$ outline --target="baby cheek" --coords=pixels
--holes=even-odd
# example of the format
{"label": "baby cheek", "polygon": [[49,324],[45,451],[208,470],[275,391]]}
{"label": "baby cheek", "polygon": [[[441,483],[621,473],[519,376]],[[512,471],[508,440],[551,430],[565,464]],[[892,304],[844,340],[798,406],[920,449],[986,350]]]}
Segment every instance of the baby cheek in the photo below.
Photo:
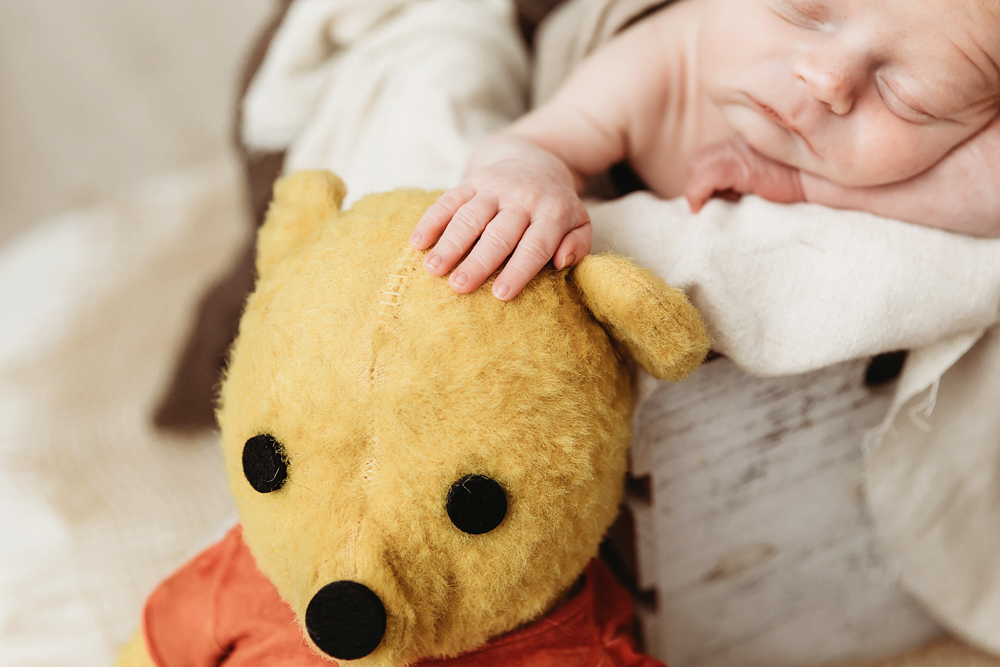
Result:
{"label": "baby cheek", "polygon": [[938,161],[951,147],[941,146],[939,138],[929,127],[908,123],[897,118],[890,119],[874,117],[852,128],[845,128],[849,134],[831,142],[830,153],[824,159],[836,172],[827,177],[844,185],[859,186],[873,186],[905,180],[925,171]]}
{"label": "baby cheek", "polygon": [[[872,139],[868,142],[859,142],[857,159],[861,167],[859,172],[866,182],[859,185],[877,185],[902,181],[926,171],[943,157],[955,144],[942,143],[927,127],[913,126],[902,128],[894,125],[873,128],[869,135]],[[866,144],[872,147],[866,150]]]}

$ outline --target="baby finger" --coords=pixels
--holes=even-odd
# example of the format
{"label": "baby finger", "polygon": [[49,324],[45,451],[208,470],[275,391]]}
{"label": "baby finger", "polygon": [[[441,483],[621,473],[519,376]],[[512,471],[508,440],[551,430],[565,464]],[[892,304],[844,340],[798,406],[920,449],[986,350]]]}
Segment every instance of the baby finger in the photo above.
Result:
{"label": "baby finger", "polygon": [[717,193],[732,191],[743,192],[742,187],[747,187],[748,170],[745,162],[740,159],[740,155],[728,143],[709,147],[701,152],[692,163],[692,174],[686,185],[684,194],[692,211],[697,214],[710,198]]}
{"label": "baby finger", "polygon": [[563,237],[553,257],[553,262],[556,268],[563,269],[577,264],[589,253],[592,247],[592,228],[589,221],[585,224],[572,230]]}
{"label": "baby finger", "polygon": [[529,214],[525,211],[507,208],[500,211],[488,225],[473,249],[452,274],[449,282],[454,290],[460,293],[468,293],[479,287],[510,255],[528,227],[529,223]]}
{"label": "baby finger", "polygon": [[451,270],[473,245],[491,220],[496,216],[499,207],[497,197],[491,193],[479,193],[457,210],[432,250],[424,260],[424,267],[433,275],[442,276]]}
{"label": "baby finger", "polygon": [[558,240],[546,239],[543,232],[539,231],[539,226],[531,224],[518,244],[506,266],[494,282],[492,292],[495,297],[504,301],[514,298],[525,286],[548,262],[553,256]]}
{"label": "baby finger", "polygon": [[702,176],[698,176],[690,179],[686,185],[684,195],[687,200],[692,213],[698,213],[708,201],[715,190],[714,185]]}
{"label": "baby finger", "polygon": [[456,211],[474,197],[476,193],[475,188],[470,184],[466,183],[453,188],[441,195],[438,199],[422,216],[411,234],[410,243],[413,248],[420,250],[430,247],[439,237],[453,217]]}

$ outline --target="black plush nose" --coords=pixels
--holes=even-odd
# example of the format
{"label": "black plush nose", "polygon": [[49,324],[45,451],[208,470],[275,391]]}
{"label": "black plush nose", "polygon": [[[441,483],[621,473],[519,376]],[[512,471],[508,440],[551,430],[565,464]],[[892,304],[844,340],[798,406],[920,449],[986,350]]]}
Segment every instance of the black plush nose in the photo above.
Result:
{"label": "black plush nose", "polygon": [[384,607],[378,596],[364,585],[351,581],[338,581],[325,586],[314,595],[307,608],[305,622],[310,637],[323,652],[334,658],[342,660],[354,660],[367,656],[377,648],[385,632],[386,624],[386,615]]}

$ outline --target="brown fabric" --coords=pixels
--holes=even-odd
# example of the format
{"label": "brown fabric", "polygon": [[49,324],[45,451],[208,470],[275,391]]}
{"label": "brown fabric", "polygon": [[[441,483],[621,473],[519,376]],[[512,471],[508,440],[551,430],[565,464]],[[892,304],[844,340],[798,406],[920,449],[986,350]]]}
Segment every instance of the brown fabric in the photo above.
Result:
{"label": "brown fabric", "polygon": [[550,12],[565,0],[515,0],[519,25],[526,42],[530,48],[533,44],[533,39],[535,31],[538,25],[545,17]]}
{"label": "brown fabric", "polygon": [[[226,274],[208,289],[197,309],[195,320],[170,382],[153,415],[153,422],[158,429],[172,431],[191,431],[215,428],[214,410],[219,380],[227,359],[228,350],[236,335],[244,301],[254,285],[254,248],[255,238],[251,238],[236,262]],[[282,173],[285,152],[264,153],[248,150],[240,139],[242,100],[293,0],[277,0],[275,13],[252,48],[241,76],[238,99],[235,110],[234,139],[238,152],[244,163],[252,224],[257,229],[262,223],[270,201],[273,184]],[[515,0],[520,27],[529,45],[539,22],[563,0]]]}
{"label": "brown fabric", "polygon": [[182,351],[171,382],[155,411],[153,421],[156,427],[165,430],[191,430],[210,429],[215,427],[214,409],[221,371],[225,367],[228,350],[236,335],[244,301],[254,284],[254,247],[249,243],[240,255],[240,259],[220,281],[211,286],[198,307],[193,328]]}

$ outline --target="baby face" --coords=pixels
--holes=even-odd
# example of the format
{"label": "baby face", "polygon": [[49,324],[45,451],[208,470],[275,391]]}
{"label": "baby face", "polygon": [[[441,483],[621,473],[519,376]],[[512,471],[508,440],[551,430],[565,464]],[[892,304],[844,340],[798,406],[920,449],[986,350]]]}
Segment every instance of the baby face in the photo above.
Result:
{"label": "baby face", "polygon": [[704,91],[731,124],[754,148],[767,156],[844,185],[874,185],[902,180],[923,172],[997,116],[1000,100],[1000,12],[990,0],[708,0],[698,37],[698,72]]}

